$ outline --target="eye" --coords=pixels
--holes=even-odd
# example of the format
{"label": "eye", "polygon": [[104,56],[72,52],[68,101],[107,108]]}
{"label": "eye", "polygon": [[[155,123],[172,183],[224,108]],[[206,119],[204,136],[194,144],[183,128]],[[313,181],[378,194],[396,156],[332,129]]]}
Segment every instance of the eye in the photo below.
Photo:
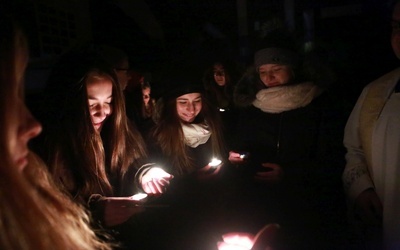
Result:
{"label": "eye", "polygon": [[106,104],[111,105],[113,103],[113,99],[111,98],[110,98],[106,100],[105,103]]}
{"label": "eye", "polygon": [[274,72],[278,72],[283,68],[279,67],[278,68],[274,68],[273,71]]}

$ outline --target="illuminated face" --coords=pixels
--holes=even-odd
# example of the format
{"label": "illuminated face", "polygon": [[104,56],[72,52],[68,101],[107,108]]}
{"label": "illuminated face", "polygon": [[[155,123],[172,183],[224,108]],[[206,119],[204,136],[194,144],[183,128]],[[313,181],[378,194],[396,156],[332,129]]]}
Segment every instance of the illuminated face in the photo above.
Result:
{"label": "illuminated face", "polygon": [[392,16],[392,27],[391,42],[392,48],[396,56],[400,59],[400,3],[397,3],[395,6]]}
{"label": "illuminated face", "polygon": [[128,81],[132,78],[130,73],[129,70],[129,64],[128,60],[123,60],[125,61],[122,61],[118,68],[115,68],[115,72],[117,76],[119,84],[120,84],[121,88],[121,90],[124,90],[126,87],[128,83]]}
{"label": "illuminated face", "polygon": [[112,85],[111,81],[107,80],[100,80],[102,81],[97,81],[89,83],[87,85],[88,102],[92,123],[95,129],[100,132],[103,125],[108,117],[112,112]]}
{"label": "illuminated face", "polygon": [[148,105],[150,99],[150,95],[151,89],[149,87],[145,87],[147,88],[142,89],[142,93],[143,101],[146,106]]}
{"label": "illuminated face", "polygon": [[287,83],[292,80],[293,76],[293,73],[290,67],[291,66],[286,65],[274,64],[264,64],[259,67],[259,75],[261,80],[264,84],[264,85],[268,87],[272,87],[286,84]]}
{"label": "illuminated face", "polygon": [[15,104],[14,108],[10,108],[13,114],[10,118],[10,126],[8,136],[9,136],[8,141],[9,145],[8,145],[14,165],[21,171],[27,165],[28,161],[27,157],[29,152],[28,145],[29,140],[37,136],[41,132],[42,128],[41,126],[35,119],[31,114],[25,105],[23,96],[22,95],[22,81],[20,81],[18,85],[18,89],[15,93]]}
{"label": "illuminated face", "polygon": [[219,64],[215,64],[213,67],[213,74],[215,82],[220,86],[224,86],[226,83],[225,71],[223,65]]}
{"label": "illuminated face", "polygon": [[196,117],[200,112],[202,108],[202,98],[200,93],[190,93],[178,97],[176,100],[177,113],[179,117],[182,122],[189,123],[193,122]]}

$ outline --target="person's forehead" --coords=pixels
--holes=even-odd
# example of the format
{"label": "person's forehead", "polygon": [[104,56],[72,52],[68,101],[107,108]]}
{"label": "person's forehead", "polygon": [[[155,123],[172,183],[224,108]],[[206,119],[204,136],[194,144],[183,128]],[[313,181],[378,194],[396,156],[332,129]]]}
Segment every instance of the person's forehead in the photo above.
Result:
{"label": "person's forehead", "polygon": [[195,93],[190,93],[179,96],[177,99],[183,100],[184,98],[185,100],[192,99],[196,99],[200,97],[201,97],[201,93],[199,93],[193,92]]}
{"label": "person's forehead", "polygon": [[277,67],[282,67],[286,65],[283,64],[264,64],[262,65],[258,68],[267,69]]}
{"label": "person's forehead", "polygon": [[220,69],[224,69],[223,65],[221,64],[216,64],[213,66],[214,70]]}

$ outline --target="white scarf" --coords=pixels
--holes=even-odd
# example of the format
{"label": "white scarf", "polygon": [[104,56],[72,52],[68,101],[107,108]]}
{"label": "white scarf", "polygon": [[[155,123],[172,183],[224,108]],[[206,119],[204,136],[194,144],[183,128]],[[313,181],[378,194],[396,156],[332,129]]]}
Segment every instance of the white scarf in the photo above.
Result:
{"label": "white scarf", "polygon": [[286,85],[273,87],[265,89],[259,91],[256,96],[256,100],[253,101],[253,105],[263,111],[269,113],[280,113],[284,111],[292,110],[298,108],[303,107],[307,105],[317,96],[322,92],[320,88],[311,82],[305,82],[305,83],[294,85]]}
{"label": "white scarf", "polygon": [[182,124],[182,128],[185,139],[185,144],[190,147],[195,148],[198,146],[207,142],[211,135],[211,131],[209,131],[208,125],[204,123],[200,124]]}

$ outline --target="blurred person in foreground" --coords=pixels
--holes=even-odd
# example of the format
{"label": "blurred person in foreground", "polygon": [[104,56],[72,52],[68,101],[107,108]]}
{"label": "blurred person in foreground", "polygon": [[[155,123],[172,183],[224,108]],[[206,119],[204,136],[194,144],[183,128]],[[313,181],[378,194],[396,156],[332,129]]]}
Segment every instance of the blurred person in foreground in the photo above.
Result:
{"label": "blurred person in foreground", "polygon": [[77,205],[57,189],[41,160],[27,149],[29,140],[41,133],[41,126],[32,116],[25,106],[24,101],[23,75],[28,62],[28,49],[27,42],[22,32],[9,17],[0,16],[0,92],[2,96],[0,103],[1,114],[0,119],[1,140],[0,147],[0,197],[1,201],[0,210],[0,228],[1,234],[0,249],[111,249],[111,247],[99,240],[89,226],[89,217],[81,207]]}

